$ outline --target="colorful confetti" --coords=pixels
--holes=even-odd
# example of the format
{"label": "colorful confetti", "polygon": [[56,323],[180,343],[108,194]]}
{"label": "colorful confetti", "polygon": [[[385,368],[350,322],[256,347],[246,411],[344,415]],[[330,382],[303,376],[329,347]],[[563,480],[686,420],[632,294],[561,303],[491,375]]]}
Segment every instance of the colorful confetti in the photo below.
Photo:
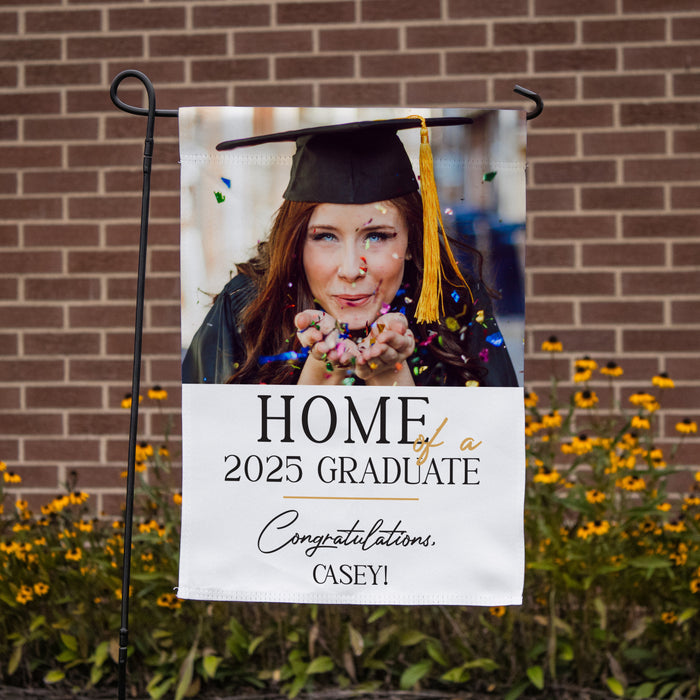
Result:
{"label": "colorful confetti", "polygon": [[277,355],[261,356],[258,361],[260,365],[275,361],[282,361],[304,359],[309,355],[309,348],[304,348],[298,352],[294,351],[288,351]]}
{"label": "colorful confetti", "polygon": [[231,180],[227,178],[222,177],[221,179],[222,181],[226,186],[229,190],[231,187]]}
{"label": "colorful confetti", "polygon": [[497,171],[492,171],[484,173],[483,178],[483,182],[489,182],[493,181],[497,174]]}
{"label": "colorful confetti", "polygon": [[224,202],[226,198],[222,193],[217,191],[218,192],[214,192],[214,195],[216,199],[217,203],[222,203]]}
{"label": "colorful confetti", "polygon": [[460,298],[460,297],[457,291],[455,290],[453,290],[451,294],[452,299],[456,302],[459,302]]}
{"label": "colorful confetti", "polygon": [[501,347],[504,343],[504,338],[500,332],[496,332],[486,337],[486,342],[487,342],[496,347]]}

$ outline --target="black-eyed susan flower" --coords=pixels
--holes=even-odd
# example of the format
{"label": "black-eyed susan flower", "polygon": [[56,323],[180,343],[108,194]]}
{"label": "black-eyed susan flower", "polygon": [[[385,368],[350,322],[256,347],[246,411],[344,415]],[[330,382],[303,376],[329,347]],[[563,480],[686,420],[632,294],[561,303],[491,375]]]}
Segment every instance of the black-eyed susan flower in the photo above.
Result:
{"label": "black-eyed susan flower", "polygon": [[169,450],[167,446],[165,445],[161,445],[158,450],[158,454],[160,457],[167,458],[170,456]]}
{"label": "black-eyed susan flower", "polygon": [[148,398],[152,400],[161,401],[166,400],[168,395],[167,391],[158,385],[154,385],[151,389],[148,390]]}
{"label": "black-eyed susan flower", "polygon": [[594,534],[594,523],[591,521],[585,523],[576,530],[576,536],[581,539],[585,540]]}
{"label": "black-eyed susan flower", "polygon": [[135,471],[141,473],[145,471],[147,467],[147,466],[146,462],[135,462]]}
{"label": "black-eyed susan flower", "polygon": [[556,410],[555,410],[547,414],[542,417],[542,424],[547,428],[559,428],[562,424],[562,417],[560,413]]}
{"label": "black-eyed susan flower", "polygon": [[574,371],[573,380],[576,383],[581,383],[586,382],[590,379],[592,375],[592,371],[582,366],[577,363],[574,367]]}
{"label": "black-eyed susan flower", "polygon": [[26,585],[21,585],[15,597],[16,601],[21,604],[24,605],[33,600],[33,589]]}
{"label": "black-eyed susan flower", "polygon": [[179,493],[177,493],[173,495],[173,501],[176,505],[181,506],[182,504],[182,495]]}
{"label": "black-eyed susan flower", "polygon": [[666,611],[661,614],[661,619],[663,623],[668,624],[674,624],[678,618],[675,612]]}
{"label": "black-eyed susan flower", "polygon": [[663,529],[668,532],[677,533],[681,533],[686,531],[686,527],[685,524],[681,518],[663,524]]}
{"label": "black-eyed susan flower", "polygon": [[630,424],[632,428],[642,430],[649,430],[651,426],[648,418],[640,416],[633,416]]}
{"label": "black-eyed susan flower", "polygon": [[689,587],[692,593],[695,594],[699,592],[700,592],[700,578],[695,578],[690,581]]}
{"label": "black-eyed susan flower", "polygon": [[586,491],[585,495],[588,502],[594,504],[600,503],[604,501],[606,497],[605,493],[599,490],[595,489],[591,489]]}
{"label": "black-eyed susan flower", "polygon": [[561,477],[560,473],[555,469],[550,469],[546,467],[542,467],[533,478],[534,483],[552,484],[558,482]]}
{"label": "black-eyed susan flower", "polygon": [[33,591],[36,595],[41,596],[45,595],[50,591],[49,585],[43,582],[38,582],[33,585]]}
{"label": "black-eyed susan flower", "polygon": [[609,361],[605,366],[600,369],[601,374],[610,377],[618,377],[623,374],[623,370],[618,364],[613,361]]}
{"label": "black-eyed susan flower", "polygon": [[176,597],[174,593],[164,593],[159,596],[156,602],[159,607],[164,607],[172,609],[177,609],[181,608],[181,601]]}
{"label": "black-eyed susan flower", "polygon": [[538,400],[538,395],[533,391],[526,391],[524,395],[524,404],[526,408],[533,408],[537,406]]}
{"label": "black-eyed susan flower", "polygon": [[65,553],[65,559],[69,561],[80,561],[82,558],[82,550],[79,546],[74,548],[70,549]]}
{"label": "black-eyed susan flower", "polygon": [[652,378],[652,384],[662,389],[667,388],[673,388],[675,385],[673,381],[666,372],[662,372]]}
{"label": "black-eyed susan flower", "polygon": [[153,446],[146,442],[142,442],[135,446],[135,461],[139,462],[143,462],[154,455],[154,451]]}
{"label": "black-eyed susan flower", "polygon": [[594,443],[592,439],[587,437],[584,433],[575,437],[569,442],[561,444],[561,451],[565,454],[575,454],[580,456],[588,453],[594,448]]}
{"label": "black-eyed susan flower", "polygon": [[651,410],[649,406],[658,406],[658,402],[654,396],[646,392],[636,392],[629,397],[629,402],[638,407],[641,407],[647,410]]}
{"label": "black-eyed susan flower", "polygon": [[556,336],[552,335],[547,340],[543,342],[541,347],[542,351],[554,353],[558,353],[563,351],[563,347],[562,343],[558,340]]}
{"label": "black-eyed susan flower", "polygon": [[670,510],[672,506],[671,505],[671,504],[667,502],[663,502],[663,503],[657,505],[656,508],[657,509],[663,512],[666,512]]}
{"label": "black-eyed susan flower", "polygon": [[22,480],[19,475],[11,471],[5,471],[3,474],[3,478],[4,482],[13,485],[20,484]]}
{"label": "black-eyed susan flower", "polygon": [[597,520],[593,522],[592,528],[593,534],[599,535],[603,535],[610,531],[610,523],[606,520]]}
{"label": "black-eyed susan flower", "polygon": [[7,466],[5,462],[4,461],[0,461],[0,473],[4,472],[7,470]]}
{"label": "black-eyed susan flower", "polygon": [[[132,404],[132,394],[127,392],[121,402],[121,407],[125,409],[131,408]],[[143,397],[139,394],[138,401],[140,405]]]}
{"label": "black-eyed susan flower", "polygon": [[492,616],[497,617],[504,617],[506,610],[505,606],[489,606],[489,612]]}
{"label": "black-eyed susan flower", "polygon": [[692,421],[688,418],[684,418],[682,421],[678,422],[675,426],[676,431],[682,434],[691,434],[697,432],[697,423],[694,421]]}
{"label": "black-eyed susan flower", "polygon": [[640,491],[646,489],[646,482],[642,477],[631,475],[629,475],[616,480],[616,486],[628,491]]}
{"label": "black-eyed susan flower", "polygon": [[700,497],[696,496],[686,496],[683,500],[682,509],[686,510],[697,507],[700,507]]}
{"label": "black-eyed susan flower", "polygon": [[599,401],[597,394],[593,391],[589,390],[585,390],[574,393],[574,402],[577,407],[585,409],[594,407]]}
{"label": "black-eyed susan flower", "polygon": [[534,435],[538,432],[544,427],[543,423],[533,420],[526,420],[525,431],[526,436],[530,437]]}
{"label": "black-eyed susan flower", "polygon": [[596,370],[598,366],[596,361],[592,360],[589,356],[584,356],[584,357],[575,361],[575,365],[579,367],[580,369],[591,370],[591,371]]}
{"label": "black-eyed susan flower", "polygon": [[72,505],[80,505],[84,503],[89,499],[89,495],[85,492],[79,491],[75,491],[68,494],[69,503]]}

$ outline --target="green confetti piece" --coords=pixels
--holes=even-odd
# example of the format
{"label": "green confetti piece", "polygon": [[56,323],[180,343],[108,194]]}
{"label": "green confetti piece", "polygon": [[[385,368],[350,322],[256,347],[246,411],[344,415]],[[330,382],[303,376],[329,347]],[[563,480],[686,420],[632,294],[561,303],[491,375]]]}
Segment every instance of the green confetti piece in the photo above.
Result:
{"label": "green confetti piece", "polygon": [[483,177],[483,181],[485,182],[489,182],[493,181],[497,174],[497,171],[492,171],[484,173]]}
{"label": "green confetti piece", "polygon": [[217,201],[217,203],[223,203],[226,199],[224,195],[220,192],[214,192],[214,195]]}

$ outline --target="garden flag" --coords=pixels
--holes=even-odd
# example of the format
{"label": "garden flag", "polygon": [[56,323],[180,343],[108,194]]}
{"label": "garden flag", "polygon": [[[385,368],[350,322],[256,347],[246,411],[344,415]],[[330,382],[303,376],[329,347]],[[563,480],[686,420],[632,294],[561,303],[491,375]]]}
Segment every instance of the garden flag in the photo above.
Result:
{"label": "garden flag", "polygon": [[523,530],[524,452],[523,369],[525,184],[525,113],[517,110],[252,108],[204,107],[180,109],[183,494],[178,597],[190,599],[313,603],[503,605],[521,604],[524,566]]}

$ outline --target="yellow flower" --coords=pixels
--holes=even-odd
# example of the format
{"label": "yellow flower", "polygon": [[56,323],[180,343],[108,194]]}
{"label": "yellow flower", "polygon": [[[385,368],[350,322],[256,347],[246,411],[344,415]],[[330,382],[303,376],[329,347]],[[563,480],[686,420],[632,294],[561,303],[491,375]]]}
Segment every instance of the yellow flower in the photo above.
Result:
{"label": "yellow flower", "polygon": [[590,408],[595,406],[599,401],[598,397],[594,391],[586,390],[574,393],[574,401],[577,407],[582,408]]}
{"label": "yellow flower", "polygon": [[[132,404],[132,394],[128,392],[124,397],[121,402],[121,408],[127,409],[131,408]],[[140,405],[143,397],[139,394],[138,400]]]}
{"label": "yellow flower", "polygon": [[536,421],[526,420],[525,433],[528,437],[532,436],[544,427],[544,424]]}
{"label": "yellow flower", "polygon": [[682,520],[676,520],[668,523],[664,523],[663,527],[666,531],[670,532],[679,533],[684,532],[686,529],[685,525]]}
{"label": "yellow flower", "polygon": [[694,421],[692,421],[688,418],[684,418],[681,422],[677,423],[675,427],[676,431],[682,434],[689,434],[697,432],[697,423]]}
{"label": "yellow flower", "polygon": [[576,536],[580,538],[585,540],[593,534],[594,522],[588,522],[578,528],[576,532]]}
{"label": "yellow flower", "polygon": [[690,589],[693,594],[700,592],[700,578],[695,578],[697,579],[692,579],[690,583]]}
{"label": "yellow flower", "polygon": [[65,559],[71,561],[80,561],[82,558],[82,551],[80,547],[76,547],[67,551],[65,555]]}
{"label": "yellow flower", "polygon": [[654,396],[646,392],[637,392],[629,396],[629,401],[634,405],[644,407],[651,402],[655,402],[656,400]]}
{"label": "yellow flower", "polygon": [[162,445],[159,449],[158,451],[158,455],[165,458],[169,457],[169,450],[166,445]]}
{"label": "yellow flower", "polygon": [[623,369],[613,361],[609,361],[605,366],[600,369],[600,372],[605,375],[611,377],[617,377],[623,375]]}
{"label": "yellow flower", "polygon": [[584,434],[574,437],[570,443],[561,443],[561,451],[565,454],[585,455],[593,449],[594,442]]}
{"label": "yellow flower", "polygon": [[7,470],[7,466],[5,462],[4,461],[0,461],[0,472],[3,472]]}
{"label": "yellow flower", "polygon": [[18,484],[22,481],[21,477],[13,472],[9,472],[5,471],[3,474],[3,479],[5,483],[14,484]]}
{"label": "yellow flower", "polygon": [[89,494],[82,492],[75,491],[68,495],[68,499],[70,504],[75,505],[80,505],[89,499]]}
{"label": "yellow flower", "polygon": [[148,458],[153,456],[154,452],[153,446],[145,442],[142,442],[135,447],[135,462],[145,462]]}
{"label": "yellow flower", "polygon": [[176,505],[181,506],[182,504],[182,495],[179,493],[173,495],[173,501]]}
{"label": "yellow flower", "polygon": [[642,490],[647,486],[643,478],[637,476],[629,475],[616,480],[616,486],[629,491],[638,491]]}
{"label": "yellow flower", "polygon": [[593,526],[593,533],[597,535],[602,535],[607,533],[610,529],[610,525],[608,521],[605,520],[601,521],[594,521]]}
{"label": "yellow flower", "polygon": [[489,611],[492,616],[497,617],[501,617],[505,615],[506,610],[505,606],[491,606],[493,607],[489,607]]}
{"label": "yellow flower", "polygon": [[524,395],[524,404],[526,408],[533,408],[537,405],[538,401],[538,395],[533,391],[526,391]]}
{"label": "yellow flower", "polygon": [[541,347],[542,351],[555,353],[563,351],[563,347],[562,343],[558,340],[556,336],[550,336],[547,341],[543,342]]}
{"label": "yellow flower", "polygon": [[18,499],[15,503],[15,507],[20,513],[27,510],[29,507],[29,505],[27,501],[23,499]]}
{"label": "yellow flower", "polygon": [[598,367],[597,363],[588,356],[584,356],[584,358],[575,361],[576,371],[587,370],[594,370]]}
{"label": "yellow flower", "polygon": [[134,466],[136,472],[140,473],[144,472],[147,468],[147,464],[144,462],[138,462],[138,460],[135,464],[135,468]]}
{"label": "yellow flower", "polygon": [[581,383],[586,382],[590,379],[592,374],[591,370],[579,367],[579,365],[575,365],[575,372],[573,377],[573,381],[577,383]]}
{"label": "yellow flower", "polygon": [[159,607],[165,607],[173,609],[177,609],[181,608],[181,601],[177,599],[174,593],[164,593],[158,597],[156,602]]}
{"label": "yellow flower", "polygon": [[690,508],[700,506],[700,497],[694,496],[685,496],[682,507],[684,511]]}
{"label": "yellow flower", "polygon": [[666,371],[652,377],[652,384],[660,388],[672,388],[675,386],[673,380],[669,378],[668,373],[667,375]]}
{"label": "yellow flower", "polygon": [[36,594],[40,596],[46,595],[49,590],[48,584],[42,582],[38,582],[34,584],[33,589]]}
{"label": "yellow flower", "polygon": [[586,500],[590,503],[600,503],[605,500],[606,496],[604,493],[596,489],[586,490]]}
{"label": "yellow flower", "polygon": [[148,398],[154,400],[161,401],[167,399],[167,391],[160,386],[156,385],[148,390]]}
{"label": "yellow flower", "polygon": [[655,507],[659,510],[665,512],[669,511],[671,508],[671,504],[667,502],[666,502],[659,504]]}
{"label": "yellow flower", "polygon": [[560,475],[556,469],[551,470],[545,467],[539,470],[537,474],[533,477],[533,481],[536,483],[550,484],[555,483],[560,479]]}
{"label": "yellow flower", "polygon": [[634,416],[631,420],[631,427],[635,429],[639,429],[648,430],[650,429],[650,423],[649,419],[639,416]]}
{"label": "yellow flower", "polygon": [[562,426],[562,417],[556,410],[552,412],[543,416],[542,421],[544,427],[551,428],[556,428]]}
{"label": "yellow flower", "polygon": [[26,585],[22,585],[16,595],[15,600],[21,604],[25,604],[29,602],[33,599],[33,592],[32,588]]}
{"label": "yellow flower", "polygon": [[666,624],[673,624],[678,620],[677,615],[673,612],[663,612],[661,615],[661,620]]}

